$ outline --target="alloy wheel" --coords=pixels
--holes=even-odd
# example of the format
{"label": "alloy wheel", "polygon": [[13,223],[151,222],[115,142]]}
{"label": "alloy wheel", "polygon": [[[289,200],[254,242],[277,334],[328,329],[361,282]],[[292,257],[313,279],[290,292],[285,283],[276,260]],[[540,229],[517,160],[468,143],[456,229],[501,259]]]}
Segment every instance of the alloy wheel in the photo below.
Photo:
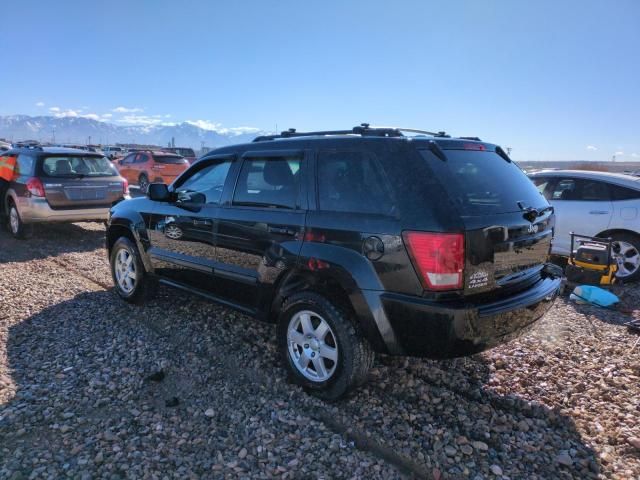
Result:
{"label": "alloy wheel", "polygon": [[618,269],[616,276],[623,279],[628,277],[636,273],[640,267],[640,253],[637,248],[637,247],[630,243],[623,241],[613,241],[613,255],[617,263]]}
{"label": "alloy wheel", "polygon": [[10,219],[9,217],[10,226],[11,230],[14,235],[17,235],[19,230],[20,225],[20,221],[19,216],[17,210],[15,206],[12,206],[10,210]]}
{"label": "alloy wheel", "polygon": [[328,381],[335,372],[338,361],[338,347],[335,335],[327,321],[318,313],[308,310],[303,310],[294,314],[289,323],[287,333],[288,350],[292,362],[300,373],[309,380],[316,382]]}
{"label": "alloy wheel", "polygon": [[124,293],[129,294],[135,289],[137,277],[134,257],[129,250],[122,248],[117,252],[113,268],[118,286]]}

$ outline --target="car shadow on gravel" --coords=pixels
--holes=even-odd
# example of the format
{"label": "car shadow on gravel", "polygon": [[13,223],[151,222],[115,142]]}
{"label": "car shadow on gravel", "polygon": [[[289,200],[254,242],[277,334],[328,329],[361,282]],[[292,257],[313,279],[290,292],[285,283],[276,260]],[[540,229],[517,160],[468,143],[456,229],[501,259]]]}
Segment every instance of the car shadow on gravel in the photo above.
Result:
{"label": "car shadow on gravel", "polygon": [[[435,469],[445,478],[490,478],[499,471],[512,478],[597,478],[601,468],[594,451],[583,441],[571,417],[507,392],[498,394],[488,388],[496,367],[483,356],[445,361],[436,361],[379,356],[367,385],[345,400],[327,404],[286,383],[284,369],[279,366],[272,327],[188,295],[177,298],[162,289],[155,301],[144,307],[132,307],[119,300],[112,291],[87,292],[49,307],[8,328],[7,354],[12,393],[0,411],[0,477],[41,468],[41,474],[81,476],[84,471],[126,475],[110,465],[129,465],[132,473],[141,472],[143,462],[150,462],[163,472],[211,474],[211,462],[224,456],[226,469],[242,445],[250,450],[243,467],[248,472],[266,468],[254,443],[256,432],[282,428],[271,435],[300,439],[301,444],[319,442],[314,435],[336,436],[354,443],[357,453],[383,462],[409,478],[433,477]],[[371,478],[385,478],[367,472],[371,460],[361,459],[343,472]],[[147,379],[149,373],[164,370],[167,377],[157,384]],[[323,463],[318,458],[316,467],[331,473],[335,459]],[[165,406],[175,395],[180,403],[177,408]],[[170,462],[155,452],[173,452]],[[304,458],[313,463],[316,453],[306,453]],[[337,455],[356,455],[339,449]]]}
{"label": "car shadow on gravel", "polygon": [[72,252],[79,253],[91,251],[105,246],[105,227],[99,223],[69,224],[65,223],[57,224],[53,223],[33,226],[33,233],[28,239],[15,239],[4,226],[0,226],[0,263],[9,262],[22,262],[50,257]]}

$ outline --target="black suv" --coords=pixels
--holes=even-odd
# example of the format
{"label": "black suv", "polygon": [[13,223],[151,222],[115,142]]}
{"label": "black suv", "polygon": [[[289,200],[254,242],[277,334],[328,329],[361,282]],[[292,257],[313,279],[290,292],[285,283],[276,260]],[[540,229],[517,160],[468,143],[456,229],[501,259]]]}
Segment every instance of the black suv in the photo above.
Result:
{"label": "black suv", "polygon": [[279,135],[259,137],[249,144],[226,147],[210,152],[169,185],[151,184],[147,198],[130,199],[113,207],[107,233],[107,245],[116,291],[126,300],[137,303],[153,290],[156,281],[201,295],[267,321],[276,322],[278,347],[294,380],[325,398],[333,400],[364,381],[375,353],[443,358],[474,354],[511,339],[536,322],[549,309],[559,290],[559,270],[546,262],[554,225],[554,212],[543,196],[500,147],[472,138],[452,138],[444,134],[391,128],[374,128],[364,124],[351,130],[303,133],[290,130]]}

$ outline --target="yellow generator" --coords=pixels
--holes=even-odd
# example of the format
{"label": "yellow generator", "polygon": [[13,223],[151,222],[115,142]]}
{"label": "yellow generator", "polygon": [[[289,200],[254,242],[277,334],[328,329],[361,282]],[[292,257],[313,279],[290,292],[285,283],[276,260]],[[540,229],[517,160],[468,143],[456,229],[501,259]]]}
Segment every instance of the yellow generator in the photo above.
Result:
{"label": "yellow generator", "polygon": [[617,264],[612,254],[612,244],[613,240],[610,238],[605,239],[575,234],[571,231],[571,247],[569,259],[565,272],[568,284],[579,285],[610,285],[614,283],[617,269]]}

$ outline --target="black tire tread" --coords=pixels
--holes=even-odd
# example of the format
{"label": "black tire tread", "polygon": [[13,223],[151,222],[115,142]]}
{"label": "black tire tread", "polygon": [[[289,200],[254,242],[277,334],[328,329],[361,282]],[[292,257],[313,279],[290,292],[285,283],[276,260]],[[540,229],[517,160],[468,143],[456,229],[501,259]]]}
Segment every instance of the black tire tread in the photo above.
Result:
{"label": "black tire tread", "polygon": [[[281,314],[278,324],[278,336],[283,355],[288,366],[288,354],[286,342],[286,332],[288,324],[288,318],[284,318],[288,310],[299,304],[305,304],[316,305],[319,310],[328,314],[337,325],[337,334],[340,338],[343,354],[345,342],[350,346],[352,354],[349,359],[341,358],[342,368],[337,377],[329,380],[326,386],[314,384],[289,367],[294,381],[321,398],[333,401],[345,396],[366,382],[368,373],[374,362],[375,355],[369,343],[361,332],[359,327],[347,309],[337,306],[321,294],[311,291],[304,291],[294,294],[287,298],[283,303]],[[344,364],[347,360],[346,371]]]}
{"label": "black tire tread", "polygon": [[[157,282],[148,275],[141,258],[140,253],[135,243],[129,238],[125,236],[121,236],[115,242],[111,250],[110,259],[110,268],[115,290],[122,299],[130,303],[138,305],[143,304],[153,296],[157,288]],[[133,253],[137,271],[141,273],[141,280],[137,283],[136,288],[132,294],[126,295],[119,289],[113,268],[114,257],[119,246],[124,243]]]}

